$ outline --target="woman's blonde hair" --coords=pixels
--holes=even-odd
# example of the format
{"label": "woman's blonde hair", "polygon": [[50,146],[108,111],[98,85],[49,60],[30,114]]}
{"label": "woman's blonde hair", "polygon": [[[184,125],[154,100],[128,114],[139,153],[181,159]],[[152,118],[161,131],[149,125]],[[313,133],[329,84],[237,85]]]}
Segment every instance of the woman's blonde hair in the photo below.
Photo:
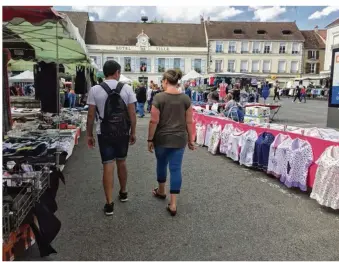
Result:
{"label": "woman's blonde hair", "polygon": [[182,77],[182,72],[180,70],[168,69],[163,75],[163,80],[167,80],[169,84],[173,85],[177,85],[179,81]]}
{"label": "woman's blonde hair", "polygon": [[227,93],[227,100],[229,101],[233,99],[233,95],[229,93],[228,95]]}

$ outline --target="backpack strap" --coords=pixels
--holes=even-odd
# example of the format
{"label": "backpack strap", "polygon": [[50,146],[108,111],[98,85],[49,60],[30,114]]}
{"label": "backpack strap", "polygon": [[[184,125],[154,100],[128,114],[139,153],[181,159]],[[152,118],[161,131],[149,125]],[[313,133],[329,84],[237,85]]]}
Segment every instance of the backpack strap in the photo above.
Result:
{"label": "backpack strap", "polygon": [[101,85],[100,86],[105,90],[108,95],[112,92],[111,88],[109,87],[107,83],[103,82],[99,84]]}
{"label": "backpack strap", "polygon": [[120,94],[121,91],[125,84],[121,82],[118,82],[117,87],[116,85],[116,89],[113,90],[118,94]]}

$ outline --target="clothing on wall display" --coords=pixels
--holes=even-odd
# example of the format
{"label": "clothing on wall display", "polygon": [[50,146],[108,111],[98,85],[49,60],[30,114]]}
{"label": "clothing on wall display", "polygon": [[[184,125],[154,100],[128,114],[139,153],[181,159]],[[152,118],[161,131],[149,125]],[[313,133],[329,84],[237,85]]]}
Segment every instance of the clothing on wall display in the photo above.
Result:
{"label": "clothing on wall display", "polygon": [[219,98],[225,98],[226,96],[226,89],[227,85],[225,83],[221,83],[220,85],[219,83]]}
{"label": "clothing on wall display", "polygon": [[253,157],[254,153],[255,143],[258,138],[256,131],[252,130],[250,130],[248,131],[242,135],[241,142],[241,148],[239,161],[240,165],[244,165],[248,167],[251,167],[253,164]]}
{"label": "clothing on wall display", "polygon": [[75,86],[74,90],[76,94],[83,94],[87,93],[87,86],[86,77],[85,72],[86,74],[86,68],[83,66],[77,66],[76,71]]}
{"label": "clothing on wall display", "polygon": [[265,132],[260,135],[255,143],[255,148],[253,158],[253,166],[263,170],[265,171],[267,170],[269,155],[270,146],[273,142],[275,138],[273,134],[266,132]]}
{"label": "clothing on wall display", "polygon": [[303,191],[307,191],[307,180],[308,172],[309,168],[313,161],[313,153],[311,145],[306,141],[296,138],[298,139],[294,139],[287,150],[287,164],[283,168],[282,173],[280,177],[280,181],[284,183],[288,187],[298,187]]}
{"label": "clothing on wall display", "polygon": [[214,125],[212,129],[212,132],[208,148],[208,151],[212,153],[212,154],[216,154],[217,153],[220,142],[221,136],[221,129],[222,131],[221,125]]}
{"label": "clothing on wall display", "polygon": [[316,162],[318,168],[316,174],[314,183],[310,197],[314,199],[321,205],[329,207],[335,209],[339,209],[339,146],[329,146],[323,153]]}
{"label": "clothing on wall display", "polygon": [[229,137],[227,152],[227,156],[235,161],[239,161],[240,148],[241,144],[241,140],[242,136],[244,133],[244,131],[238,129],[234,129],[230,136]]}
{"label": "clothing on wall display", "polygon": [[197,123],[196,126],[196,142],[199,146],[203,146],[205,142],[206,128],[206,126],[201,124],[202,123]]}
{"label": "clothing on wall display", "polygon": [[233,131],[234,128],[232,124],[226,124],[223,129],[221,135],[220,149],[220,153],[225,154],[227,153],[228,143],[229,137]]}
{"label": "clothing on wall display", "polygon": [[57,84],[57,78],[56,65],[55,63],[51,63],[39,62],[34,68],[34,74],[35,80],[34,85],[36,94],[36,98],[41,101],[41,111],[51,113],[57,113],[59,105],[58,106],[57,100],[60,93],[56,91],[59,87]]}
{"label": "clothing on wall display", "polygon": [[286,163],[287,165],[287,157],[286,155],[288,150],[284,149],[284,144],[282,144],[286,141],[285,145],[286,144],[288,144],[287,149],[292,141],[292,139],[287,135],[286,135],[279,133],[275,138],[274,142],[272,143],[270,147],[268,164],[267,173],[271,174],[277,177],[280,177],[282,168]]}

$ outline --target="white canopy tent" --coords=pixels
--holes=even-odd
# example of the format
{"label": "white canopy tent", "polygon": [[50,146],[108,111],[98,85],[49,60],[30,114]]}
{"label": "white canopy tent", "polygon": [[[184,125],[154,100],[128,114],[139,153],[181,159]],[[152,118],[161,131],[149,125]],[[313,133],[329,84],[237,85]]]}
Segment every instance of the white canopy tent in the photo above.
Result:
{"label": "white canopy tent", "polygon": [[119,81],[126,83],[132,83],[132,80],[128,78],[121,74],[120,77]]}
{"label": "white canopy tent", "polygon": [[11,82],[22,83],[22,82],[29,83],[33,83],[34,81],[34,75],[32,71],[27,70],[18,75],[9,78],[10,83]]}
{"label": "white canopy tent", "polygon": [[192,70],[184,76],[181,80],[183,81],[187,81],[192,79],[203,78],[203,76],[195,71],[196,70]]}

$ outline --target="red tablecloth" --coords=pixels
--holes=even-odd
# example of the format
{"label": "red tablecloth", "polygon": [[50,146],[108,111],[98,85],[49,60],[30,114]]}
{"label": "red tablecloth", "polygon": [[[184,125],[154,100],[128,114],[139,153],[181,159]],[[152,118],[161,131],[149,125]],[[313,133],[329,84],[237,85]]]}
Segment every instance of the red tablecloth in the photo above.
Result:
{"label": "red tablecloth", "polygon": [[269,110],[274,110],[281,107],[281,105],[266,104],[258,103],[250,103],[252,104],[247,104],[243,107],[252,107],[257,106],[268,107],[271,109]]}
{"label": "red tablecloth", "polygon": [[[207,124],[212,122],[216,122],[223,126],[226,124],[232,124],[241,130],[246,131],[251,130],[255,130],[258,134],[258,135],[264,132],[270,132],[275,136],[281,133],[288,135],[293,139],[298,138],[308,141],[312,147],[314,159],[314,162],[319,158],[326,148],[330,146],[339,146],[339,143],[320,139],[312,137],[305,136],[288,132],[279,131],[266,128],[257,127],[253,127],[245,124],[232,121],[233,120],[219,118],[217,117],[203,115],[195,112],[194,111],[193,116],[194,121],[193,130],[194,138],[196,134],[195,125],[198,122],[205,124]],[[313,163],[310,167],[309,172],[307,184],[310,187],[312,187],[315,179],[315,175],[317,168],[317,164]]]}

